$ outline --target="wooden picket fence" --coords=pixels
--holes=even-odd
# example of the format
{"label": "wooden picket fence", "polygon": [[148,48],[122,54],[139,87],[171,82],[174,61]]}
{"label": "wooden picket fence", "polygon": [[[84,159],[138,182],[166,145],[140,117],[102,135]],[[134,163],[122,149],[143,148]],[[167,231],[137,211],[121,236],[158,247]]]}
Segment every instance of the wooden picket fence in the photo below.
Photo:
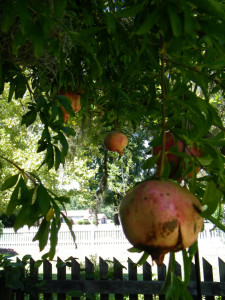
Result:
{"label": "wooden picket fence", "polygon": [[[29,272],[22,269],[21,275],[29,279],[25,287],[25,291],[15,290],[7,294],[0,288],[0,299],[4,300],[19,299],[28,299],[32,300],[43,299],[58,299],[62,300],[71,299],[73,300],[86,299],[93,295],[98,295],[98,299],[104,300],[109,299],[109,295],[111,295],[110,299],[122,300],[126,295],[132,300],[137,300],[139,295],[143,295],[141,299],[149,300],[154,299],[160,300],[165,299],[165,295],[161,295],[157,296],[163,285],[166,275],[166,267],[164,264],[157,268],[157,280],[155,276],[152,271],[152,265],[146,262],[142,265],[141,274],[141,279],[136,265],[129,258],[126,268],[115,258],[111,261],[105,261],[100,256],[98,264],[91,262],[86,256],[84,266],[80,265],[75,258],[70,258],[69,262],[70,266],[66,265],[59,257],[57,260],[57,279],[53,279],[53,264],[47,260],[43,261],[43,271],[41,275],[39,268],[35,268],[35,262],[31,257]],[[191,278],[188,289],[194,299],[198,300],[203,299],[209,300],[216,299],[215,296],[223,296],[219,299],[225,299],[225,263],[218,257],[220,278],[220,282],[214,282],[212,267],[204,257],[202,263],[204,280],[198,283],[196,279],[196,267],[193,262],[191,268]],[[182,276],[181,266],[176,261],[175,268],[175,275]]]}

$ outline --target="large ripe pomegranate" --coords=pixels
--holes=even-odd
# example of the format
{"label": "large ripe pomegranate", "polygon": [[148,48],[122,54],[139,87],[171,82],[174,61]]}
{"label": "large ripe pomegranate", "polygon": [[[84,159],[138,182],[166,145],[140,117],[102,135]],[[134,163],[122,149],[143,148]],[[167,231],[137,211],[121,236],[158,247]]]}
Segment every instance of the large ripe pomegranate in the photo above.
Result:
{"label": "large ripe pomegranate", "polygon": [[128,143],[128,139],[126,135],[119,131],[114,130],[114,131],[109,132],[104,139],[104,145],[107,150],[114,152],[118,152],[120,154],[118,155],[123,155],[124,151],[124,149],[127,145]]}
{"label": "large ripe pomegranate", "polygon": [[[81,95],[74,93],[76,92],[68,91],[66,92],[60,92],[60,95],[66,96],[67,98],[71,100],[71,106],[73,110],[75,113],[79,111],[81,109],[80,96]],[[69,114],[62,105],[61,107],[63,114],[65,123],[69,121]]]}
{"label": "large ripe pomegranate", "polygon": [[166,253],[172,251],[176,252],[192,245],[197,238],[202,226],[203,220],[200,215],[201,209],[201,205],[199,201],[192,193],[173,182],[157,180],[150,180],[139,184],[130,190],[122,200],[119,210],[121,223],[125,234],[127,238],[134,247],[149,253],[159,266],[162,264]]}

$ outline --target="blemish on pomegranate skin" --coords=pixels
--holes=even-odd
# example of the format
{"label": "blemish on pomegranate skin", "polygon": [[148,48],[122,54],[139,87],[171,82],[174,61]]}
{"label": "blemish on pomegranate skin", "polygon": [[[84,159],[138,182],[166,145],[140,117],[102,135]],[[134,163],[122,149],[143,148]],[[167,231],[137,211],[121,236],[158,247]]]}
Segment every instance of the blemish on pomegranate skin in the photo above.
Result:
{"label": "blemish on pomegranate skin", "polygon": [[163,197],[163,193],[160,193],[160,196]]}
{"label": "blemish on pomegranate skin", "polygon": [[167,193],[166,193],[168,197],[170,194],[168,191]]}
{"label": "blemish on pomegranate skin", "polygon": [[197,226],[196,222],[194,224],[193,231],[195,234],[197,230]]}
{"label": "blemish on pomegranate skin", "polygon": [[156,231],[155,233],[153,229],[152,233],[149,233],[146,237],[146,244],[147,244],[155,240],[156,238]]}
{"label": "blemish on pomegranate skin", "polygon": [[173,232],[178,226],[178,221],[177,219],[173,219],[173,220],[166,222],[162,224],[162,233],[161,231],[162,236],[166,236]]}

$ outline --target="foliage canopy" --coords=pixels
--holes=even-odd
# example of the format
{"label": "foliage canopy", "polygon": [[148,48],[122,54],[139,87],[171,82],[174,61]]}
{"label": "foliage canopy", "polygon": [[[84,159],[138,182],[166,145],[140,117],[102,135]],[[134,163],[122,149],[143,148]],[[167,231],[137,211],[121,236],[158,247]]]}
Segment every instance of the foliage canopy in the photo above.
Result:
{"label": "foliage canopy", "polygon": [[[150,0],[81,1],[61,0],[36,1],[32,0],[1,0],[0,5],[0,39],[0,92],[5,99],[7,85],[9,89],[7,94],[8,102],[16,100],[22,106],[24,111],[21,117],[21,126],[37,128],[38,134],[37,152],[43,160],[40,167],[58,170],[70,154],[70,141],[79,138],[84,139],[87,147],[91,144],[102,151],[101,162],[104,156],[102,145],[104,134],[112,129],[118,129],[134,136],[136,132],[147,132],[142,142],[148,137],[150,149],[161,139],[164,144],[165,131],[169,130],[189,145],[196,145],[203,150],[204,155],[197,159],[184,154],[184,160],[198,165],[202,168],[201,176],[185,179],[185,184],[200,200],[205,208],[203,215],[223,230],[221,205],[224,201],[225,185],[224,158],[224,140],[223,104],[225,85],[225,38],[224,34],[225,12],[225,2],[217,0]],[[12,188],[10,201],[7,208],[8,214],[13,213],[16,208],[20,208],[15,225],[15,230],[26,224],[30,226],[47,214],[50,206],[54,207],[55,217],[49,222],[43,218],[36,239],[40,241],[40,249],[44,248],[49,234],[53,244],[47,256],[53,257],[61,216],[65,219],[73,234],[69,220],[61,213],[58,204],[64,206],[70,199],[47,189],[38,174],[21,168],[16,164],[1,150],[1,160],[10,162],[16,166],[18,172],[4,182],[2,189],[7,190]],[[71,107],[69,99],[62,95],[67,89],[81,95],[81,110],[75,114]],[[142,171],[137,163],[139,173],[145,172],[145,177],[152,176],[151,170],[155,168],[156,158],[147,155]],[[166,162],[161,168],[160,177],[167,178],[169,173],[169,166]],[[64,122],[61,106],[70,114],[69,123]],[[103,168],[99,176],[99,183],[104,173]]]}

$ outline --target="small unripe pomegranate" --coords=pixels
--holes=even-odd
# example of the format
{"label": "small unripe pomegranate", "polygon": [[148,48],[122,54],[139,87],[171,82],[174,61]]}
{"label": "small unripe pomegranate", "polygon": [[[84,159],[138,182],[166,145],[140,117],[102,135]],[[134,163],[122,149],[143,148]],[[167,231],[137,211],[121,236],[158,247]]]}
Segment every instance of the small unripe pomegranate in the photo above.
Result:
{"label": "small unripe pomegranate", "polygon": [[176,252],[191,246],[195,241],[202,227],[203,221],[200,215],[201,211],[201,205],[198,199],[189,191],[173,182],[158,180],[148,180],[137,185],[129,191],[122,200],[119,210],[120,219],[125,235],[132,245],[138,249],[148,252],[156,262],[160,266],[163,262],[165,254],[171,251]]}
{"label": "small unripe pomegranate", "polygon": [[[74,93],[76,92],[68,91],[66,92],[60,92],[60,95],[66,96],[67,98],[71,100],[71,106],[73,110],[75,113],[79,111],[81,109],[80,96],[81,95]],[[69,114],[62,105],[61,107],[64,117],[64,121],[67,122],[69,121]]]}
{"label": "small unripe pomegranate", "polygon": [[126,147],[128,143],[128,139],[126,135],[119,131],[115,131],[117,130],[109,132],[104,139],[104,145],[106,149],[113,152],[117,152],[122,156],[124,152],[124,148]]}

